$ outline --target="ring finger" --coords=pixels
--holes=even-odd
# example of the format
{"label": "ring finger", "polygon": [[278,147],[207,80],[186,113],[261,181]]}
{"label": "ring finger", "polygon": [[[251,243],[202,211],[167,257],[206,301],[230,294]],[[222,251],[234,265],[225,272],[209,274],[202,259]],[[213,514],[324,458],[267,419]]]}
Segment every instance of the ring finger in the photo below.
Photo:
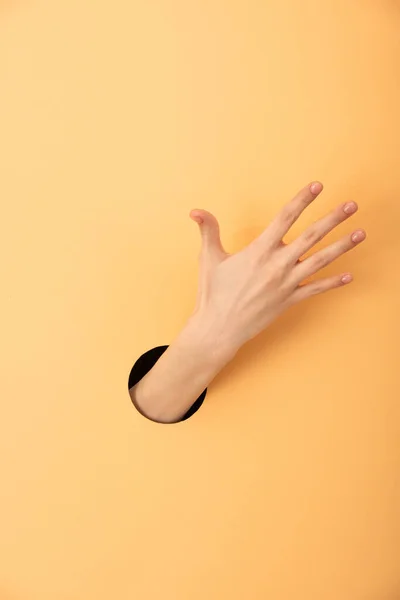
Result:
{"label": "ring finger", "polygon": [[319,251],[297,264],[293,269],[294,282],[297,286],[306,278],[314,274],[332,262],[340,256],[353,248],[363,241],[366,237],[365,230],[359,229],[354,232],[333,243],[327,247]]}

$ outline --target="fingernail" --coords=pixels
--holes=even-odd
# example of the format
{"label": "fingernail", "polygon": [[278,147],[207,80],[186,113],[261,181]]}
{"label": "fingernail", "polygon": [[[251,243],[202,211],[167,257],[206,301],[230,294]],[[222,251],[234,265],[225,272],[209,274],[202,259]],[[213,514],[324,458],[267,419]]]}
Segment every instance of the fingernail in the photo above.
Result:
{"label": "fingernail", "polygon": [[360,230],[352,234],[351,238],[353,242],[358,243],[364,240],[366,236],[365,232],[362,230]]}
{"label": "fingernail", "polygon": [[310,189],[313,194],[317,194],[320,193],[323,187],[321,183],[319,182],[314,182],[310,185]]}
{"label": "fingernail", "polygon": [[341,277],[341,279],[342,283],[346,284],[351,282],[353,279],[352,275],[350,274],[346,274]]}
{"label": "fingernail", "polygon": [[355,212],[356,212],[358,207],[356,203],[352,201],[352,202],[347,203],[343,208],[344,212],[347,214],[351,214]]}

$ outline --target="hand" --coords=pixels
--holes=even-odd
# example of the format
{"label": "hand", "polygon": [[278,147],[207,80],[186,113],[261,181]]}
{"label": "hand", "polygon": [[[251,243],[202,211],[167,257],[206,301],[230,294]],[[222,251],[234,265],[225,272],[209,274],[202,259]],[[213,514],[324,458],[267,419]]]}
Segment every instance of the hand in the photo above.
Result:
{"label": "hand", "polygon": [[322,293],[350,283],[353,279],[351,273],[343,273],[302,285],[304,280],[317,272],[364,240],[366,236],[365,230],[359,229],[301,261],[302,256],[338,225],[355,213],[358,208],[356,202],[342,203],[330,213],[310,226],[289,245],[282,239],[304,210],[319,195],[323,188],[322,183],[314,182],[301,190],[279,213],[262,233],[244,249],[234,254],[227,253],[221,243],[218,220],[209,211],[194,208],[190,213],[190,217],[199,224],[202,242],[199,260],[200,265],[198,293],[194,316],[203,315],[201,321],[216,329],[219,338],[228,345],[238,348],[263,330],[287,308],[313,295]]}
{"label": "hand", "polygon": [[322,184],[315,182],[299,192],[280,212],[263,232],[244,249],[233,255],[226,252],[221,243],[217,219],[206,210],[192,209],[190,217],[199,224],[202,239],[198,294],[195,308],[187,323],[149,372],[130,390],[132,401],[141,413],[153,420],[166,423],[179,421],[193,403],[221,370],[235,355],[240,347],[263,330],[284,310],[306,298],[352,282],[351,273],[345,273],[306,284],[301,283],[366,238],[364,230],[358,230],[303,260],[302,256],[334,228],[357,211],[357,205],[353,202],[342,204],[308,228],[293,243],[287,244],[282,239],[302,212],[322,192]]}

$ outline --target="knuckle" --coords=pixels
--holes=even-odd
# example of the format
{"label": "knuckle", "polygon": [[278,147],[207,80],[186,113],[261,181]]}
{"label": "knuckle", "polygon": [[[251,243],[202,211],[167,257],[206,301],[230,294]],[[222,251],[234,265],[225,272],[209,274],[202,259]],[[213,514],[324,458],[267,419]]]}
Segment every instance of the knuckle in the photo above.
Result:
{"label": "knuckle", "polygon": [[281,284],[281,290],[284,296],[288,297],[289,295],[293,293],[297,286],[295,282],[294,282],[289,278],[285,278]]}
{"label": "knuckle", "polygon": [[313,260],[315,268],[320,269],[321,269],[326,266],[329,262],[328,258],[326,255],[322,254],[316,254]]}
{"label": "knuckle", "polygon": [[299,200],[300,200],[300,204],[303,206],[308,206],[311,202],[313,198],[313,196],[309,193],[308,189],[304,194],[302,194]]}
{"label": "knuckle", "polygon": [[280,268],[276,265],[272,266],[274,267],[268,269],[265,273],[264,281],[270,286],[272,286],[275,288],[280,287],[280,285],[282,278],[282,274]]}
{"label": "knuckle", "polygon": [[244,253],[249,263],[249,265],[255,268],[259,268],[266,262],[268,254],[268,249],[265,244],[260,242],[260,240],[254,240],[247,248]]}
{"label": "knuckle", "polygon": [[290,264],[289,255],[284,251],[280,251],[275,254],[274,259],[274,263],[275,269],[277,273],[281,274],[284,272],[286,272]]}
{"label": "knuckle", "polygon": [[308,244],[314,245],[315,244],[321,239],[321,235],[320,234],[316,228],[312,228],[304,232],[304,241]]}
{"label": "knuckle", "polygon": [[346,240],[341,243],[338,243],[333,253],[333,258],[335,258],[335,259],[339,257],[343,254],[350,250],[353,245],[353,243],[352,245],[350,240],[350,242]]}
{"label": "knuckle", "polygon": [[289,226],[293,224],[296,218],[296,214],[293,208],[291,207],[283,211],[282,218],[283,221],[286,226]]}
{"label": "knuckle", "polygon": [[321,293],[326,290],[322,284],[315,284],[317,285],[313,286],[311,291],[312,295],[317,295]]}

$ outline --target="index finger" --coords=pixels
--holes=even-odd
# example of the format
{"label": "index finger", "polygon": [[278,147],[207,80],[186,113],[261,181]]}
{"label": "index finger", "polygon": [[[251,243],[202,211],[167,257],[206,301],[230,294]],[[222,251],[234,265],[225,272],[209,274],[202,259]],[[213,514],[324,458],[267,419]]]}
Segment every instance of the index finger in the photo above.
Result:
{"label": "index finger", "polygon": [[286,204],[283,208],[270,223],[259,237],[262,244],[264,241],[270,245],[279,245],[282,239],[302,213],[321,192],[323,188],[323,184],[318,181],[314,181],[300,190],[290,202]]}

